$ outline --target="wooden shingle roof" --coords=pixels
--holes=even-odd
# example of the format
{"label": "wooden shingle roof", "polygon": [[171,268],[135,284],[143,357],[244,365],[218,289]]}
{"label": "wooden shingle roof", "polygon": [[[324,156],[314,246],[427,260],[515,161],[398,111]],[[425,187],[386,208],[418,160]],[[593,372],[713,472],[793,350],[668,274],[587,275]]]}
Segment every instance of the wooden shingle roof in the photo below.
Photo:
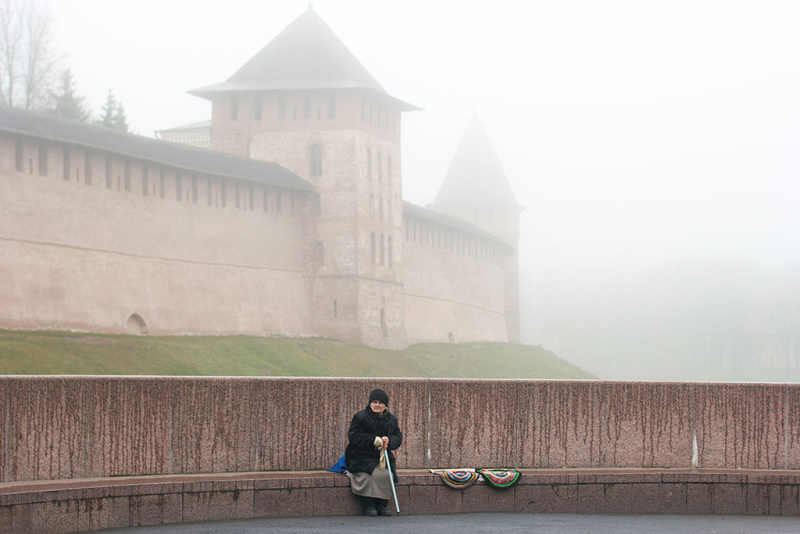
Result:
{"label": "wooden shingle roof", "polygon": [[475,207],[510,209],[519,209],[518,204],[498,158],[484,129],[475,114],[469,122],[453,157],[434,204],[440,206]]}
{"label": "wooden shingle roof", "polygon": [[0,132],[31,137],[111,152],[189,171],[239,179],[298,190],[315,191],[315,186],[276,163],[234,156],[200,148],[120,132],[102,126],[6,107],[0,105]]}
{"label": "wooden shingle roof", "polygon": [[458,218],[416,205],[407,201],[403,201],[403,214],[405,218],[412,217],[440,226],[461,232],[490,241],[496,244],[507,254],[512,254],[515,248],[505,241],[473,224]]}
{"label": "wooden shingle roof", "polygon": [[312,90],[363,90],[380,96],[392,102],[401,109],[412,110],[417,108],[390,96],[313,9],[309,8],[288,26],[225,82],[192,90],[191,94],[210,99],[216,93]]}

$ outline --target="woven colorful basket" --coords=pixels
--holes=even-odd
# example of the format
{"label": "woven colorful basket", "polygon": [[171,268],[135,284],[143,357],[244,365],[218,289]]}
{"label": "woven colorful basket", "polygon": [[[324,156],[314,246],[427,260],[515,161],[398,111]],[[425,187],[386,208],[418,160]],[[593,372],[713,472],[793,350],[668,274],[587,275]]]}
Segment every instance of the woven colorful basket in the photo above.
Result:
{"label": "woven colorful basket", "polygon": [[476,469],[476,473],[480,474],[489,485],[498,488],[506,488],[515,484],[521,476],[520,472],[516,470],[506,469]]}
{"label": "woven colorful basket", "polygon": [[439,475],[443,482],[448,486],[455,489],[464,489],[472,485],[479,480],[480,476],[475,471],[471,470],[447,469],[449,470],[430,470]]}

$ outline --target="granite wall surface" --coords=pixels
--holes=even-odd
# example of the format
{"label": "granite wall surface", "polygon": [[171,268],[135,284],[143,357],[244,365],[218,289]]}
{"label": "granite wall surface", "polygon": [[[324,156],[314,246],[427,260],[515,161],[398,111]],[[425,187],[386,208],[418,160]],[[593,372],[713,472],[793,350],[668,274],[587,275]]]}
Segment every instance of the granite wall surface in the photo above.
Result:
{"label": "granite wall surface", "polygon": [[0,482],[47,480],[125,475],[326,469],[343,454],[350,417],[367,404],[368,390],[379,386],[391,394],[390,410],[398,416],[405,438],[397,454],[399,468],[514,467],[518,468],[605,467],[691,467],[696,437],[696,463],[699,467],[725,469],[800,469],[800,384],[647,383],[637,382],[413,379],[4,376],[0,378],[0,413],[4,413],[4,430],[0,435]]}

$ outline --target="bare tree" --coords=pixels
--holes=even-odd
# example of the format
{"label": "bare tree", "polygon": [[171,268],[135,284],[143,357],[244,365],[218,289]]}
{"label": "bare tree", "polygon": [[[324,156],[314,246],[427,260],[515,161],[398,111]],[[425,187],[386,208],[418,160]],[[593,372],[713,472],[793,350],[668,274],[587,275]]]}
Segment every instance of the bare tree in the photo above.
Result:
{"label": "bare tree", "polygon": [[53,24],[48,9],[37,0],[0,0],[0,104],[36,110],[47,108],[58,77],[57,66],[58,61],[52,47],[53,33]]}

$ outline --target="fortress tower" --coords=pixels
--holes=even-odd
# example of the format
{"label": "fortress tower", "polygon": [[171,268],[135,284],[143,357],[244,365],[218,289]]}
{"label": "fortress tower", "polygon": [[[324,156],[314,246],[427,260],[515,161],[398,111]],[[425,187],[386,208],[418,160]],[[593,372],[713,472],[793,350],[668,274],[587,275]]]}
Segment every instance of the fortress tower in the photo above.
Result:
{"label": "fortress tower", "polygon": [[402,199],[400,139],[401,112],[418,109],[389,95],[366,70],[311,7],[223,83],[190,91],[212,102],[211,149],[277,163],[315,185],[319,200],[305,219],[304,239],[305,273],[313,331],[319,335],[386,348],[406,347],[401,269],[402,261]]}
{"label": "fortress tower", "polygon": [[212,102],[212,121],[170,130],[163,136],[192,146],[115,132],[98,126],[0,106],[0,328],[47,328],[147,334],[225,334],[317,336],[392,350],[423,342],[513,342],[518,340],[518,206],[495,154],[475,117],[467,129],[432,210],[402,201],[400,113],[417,108],[388,95],[311,8],[223,83],[191,91]]}
{"label": "fortress tower", "polygon": [[503,262],[505,273],[505,313],[509,342],[519,342],[519,256],[517,248],[519,237],[519,215],[523,208],[519,206],[492,145],[476,114],[472,114],[435,200],[429,208],[471,223],[505,242],[513,247],[513,253],[506,255]]}

